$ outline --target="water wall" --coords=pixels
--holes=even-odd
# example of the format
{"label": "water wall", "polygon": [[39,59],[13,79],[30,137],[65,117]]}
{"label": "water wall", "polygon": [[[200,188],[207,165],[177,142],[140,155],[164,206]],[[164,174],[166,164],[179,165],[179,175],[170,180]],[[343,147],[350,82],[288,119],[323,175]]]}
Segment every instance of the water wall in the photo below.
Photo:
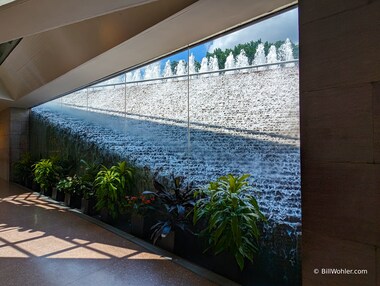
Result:
{"label": "water wall", "polygon": [[[159,171],[161,175],[175,174],[185,176],[188,180],[200,185],[228,173],[240,174],[251,173],[251,181],[256,187],[255,195],[263,212],[268,218],[262,249],[266,253],[263,265],[269,274],[274,268],[279,275],[296,277],[299,272],[298,248],[301,218],[299,127],[299,79],[298,66],[294,66],[270,67],[264,70],[250,69],[230,72],[198,75],[133,83],[111,85],[106,87],[93,87],[79,91],[33,109],[32,114],[32,150],[63,152],[62,148],[71,153],[91,159],[102,158],[122,158],[140,167],[146,167],[152,172]],[[80,142],[74,148],[68,141]]]}
{"label": "water wall", "polygon": [[80,91],[33,110],[58,125],[69,129],[86,140],[125,158],[139,166],[147,166],[164,174],[172,173],[184,176],[200,185],[228,173],[240,174],[250,173],[258,189],[257,195],[265,215],[277,222],[285,222],[298,229],[300,218],[299,126],[298,99],[298,67],[260,71],[242,71],[232,74],[202,76],[192,77],[190,81],[178,79],[154,81],[143,83],[111,86],[104,88],[91,88]]}

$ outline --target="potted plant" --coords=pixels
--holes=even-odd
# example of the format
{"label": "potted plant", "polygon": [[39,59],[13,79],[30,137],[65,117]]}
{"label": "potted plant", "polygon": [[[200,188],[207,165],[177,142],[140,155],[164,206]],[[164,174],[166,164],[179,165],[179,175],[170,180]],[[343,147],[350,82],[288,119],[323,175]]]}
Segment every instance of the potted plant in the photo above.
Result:
{"label": "potted plant", "polygon": [[125,196],[130,192],[133,185],[133,178],[134,170],[130,167],[127,166],[126,162],[119,162],[118,164],[109,168],[102,166],[95,179],[95,185],[97,202],[95,208],[101,212],[101,219],[109,223],[114,223],[116,220],[125,209],[126,201]]}
{"label": "potted plant", "polygon": [[95,187],[94,183],[97,174],[100,170],[100,165],[96,163],[89,163],[84,160],[81,160],[83,174],[81,178],[83,186],[83,196],[81,204],[81,210],[84,214],[93,215],[96,213],[95,208],[96,203],[95,192]]}
{"label": "potted plant", "polygon": [[126,207],[131,213],[131,233],[140,237],[143,237],[146,224],[144,223],[147,216],[149,212],[155,210],[154,204],[156,200],[154,195],[145,195],[143,194],[138,196],[126,196]]}
{"label": "potted plant", "polygon": [[56,183],[59,179],[59,175],[60,169],[51,159],[41,159],[41,160],[32,166],[33,173],[34,177],[34,181],[39,185],[43,194],[51,196],[52,190],[52,188]]}
{"label": "potted plant", "polygon": [[170,251],[174,251],[175,241],[175,232],[179,230],[184,231],[191,231],[191,220],[188,215],[193,211],[195,202],[194,199],[194,190],[191,184],[185,186],[183,183],[183,177],[176,177],[172,176],[173,183],[167,188],[155,179],[153,183],[156,192],[145,192],[142,194],[149,195],[153,194],[157,197],[158,205],[157,211],[159,219],[151,228],[152,232],[151,238],[154,244],[158,243],[161,247]]}
{"label": "potted plant", "polygon": [[69,176],[64,179],[60,180],[58,184],[57,183],[57,188],[60,192],[64,192],[65,194],[65,203],[66,205],[71,207],[72,208],[81,208],[81,200],[83,193],[83,185],[81,179],[76,175],[75,175],[71,177]]}
{"label": "potted plant", "polygon": [[13,177],[16,182],[26,187],[31,188],[33,179],[33,171],[32,167],[34,163],[32,157],[30,153],[24,153],[21,157],[19,161],[15,162],[13,165]]}
{"label": "potted plant", "polygon": [[194,225],[202,219],[206,221],[206,224],[202,234],[206,236],[208,247],[206,251],[211,248],[216,256],[224,251],[233,255],[241,271],[244,269],[245,257],[252,262],[254,254],[257,249],[257,241],[260,235],[258,223],[266,221],[265,217],[260,211],[256,199],[252,196],[253,188],[247,180],[250,175],[235,176],[229,174],[226,176],[220,177],[214,182],[209,183],[207,187],[196,192],[195,194],[199,199],[195,205],[193,219]]}

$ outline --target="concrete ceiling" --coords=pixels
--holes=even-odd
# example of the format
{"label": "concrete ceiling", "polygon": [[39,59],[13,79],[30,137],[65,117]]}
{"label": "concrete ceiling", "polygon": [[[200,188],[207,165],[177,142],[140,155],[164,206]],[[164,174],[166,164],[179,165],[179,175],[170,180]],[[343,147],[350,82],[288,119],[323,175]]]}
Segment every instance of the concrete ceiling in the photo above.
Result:
{"label": "concrete ceiling", "polygon": [[283,0],[241,0],[237,1],[223,0],[163,0],[151,1],[125,0],[121,1],[95,0],[18,0],[0,8],[0,43],[22,37],[21,41],[0,67],[0,110],[10,107],[31,107],[50,100],[117,72],[172,52],[241,24],[295,4],[295,1]]}

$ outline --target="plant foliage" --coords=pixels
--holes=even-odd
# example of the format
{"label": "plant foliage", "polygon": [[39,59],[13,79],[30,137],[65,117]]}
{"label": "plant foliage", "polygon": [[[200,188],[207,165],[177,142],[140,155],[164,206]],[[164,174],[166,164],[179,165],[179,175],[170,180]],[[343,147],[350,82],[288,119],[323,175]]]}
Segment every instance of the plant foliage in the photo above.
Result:
{"label": "plant foliage", "polygon": [[194,210],[193,223],[196,224],[199,220],[203,219],[207,221],[207,226],[202,232],[208,239],[209,250],[210,247],[216,255],[224,251],[231,253],[235,258],[241,270],[244,268],[244,259],[247,258],[252,262],[254,254],[257,250],[257,241],[260,235],[258,224],[259,221],[265,221],[264,215],[260,212],[258,204],[256,200],[251,194],[253,190],[247,180],[250,175],[234,176],[230,174],[229,175],[221,177],[214,182],[212,182],[205,188],[195,194],[201,198],[197,201]]}
{"label": "plant foliage", "polygon": [[59,178],[59,173],[61,172],[60,167],[55,164],[53,160],[49,159],[41,159],[41,160],[32,166],[34,178],[35,182],[39,184],[41,188],[41,190],[45,191],[52,187],[58,182]]}
{"label": "plant foliage", "polygon": [[74,195],[82,196],[85,188],[81,179],[81,178],[76,175],[75,175],[71,177],[69,176],[65,178],[60,180],[57,185],[57,190],[62,191],[69,194]]}
{"label": "plant foliage", "polygon": [[30,153],[26,153],[21,156],[20,160],[14,163],[13,166],[13,176],[15,181],[25,186],[29,186],[29,185],[33,179],[33,170],[32,165],[33,167],[34,162]]}
{"label": "plant foliage", "polygon": [[116,219],[125,208],[126,206],[126,201],[125,196],[131,191],[130,188],[133,184],[133,178],[134,170],[130,167],[127,166],[126,162],[119,162],[118,164],[109,168],[102,166],[96,177],[95,181],[96,195],[98,201],[95,207],[99,210],[105,208],[113,219]]}
{"label": "plant foliage", "polygon": [[189,229],[191,225],[191,221],[188,214],[192,213],[195,204],[194,195],[194,190],[191,184],[185,186],[183,183],[183,177],[173,177],[171,186],[166,187],[160,183],[155,179],[153,183],[156,192],[144,192],[145,195],[156,195],[159,207],[158,210],[158,214],[160,218],[156,224],[152,226],[152,237],[154,245],[160,237],[165,237],[172,231],[178,228],[184,231]]}

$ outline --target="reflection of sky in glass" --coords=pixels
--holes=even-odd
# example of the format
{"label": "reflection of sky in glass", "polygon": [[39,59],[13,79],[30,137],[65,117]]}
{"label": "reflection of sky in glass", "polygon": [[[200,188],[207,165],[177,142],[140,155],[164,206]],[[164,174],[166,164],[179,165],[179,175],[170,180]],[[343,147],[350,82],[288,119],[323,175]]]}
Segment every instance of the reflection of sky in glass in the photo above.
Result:
{"label": "reflection of sky in glass", "polygon": [[[207,52],[211,53],[217,48],[224,50],[230,48],[234,48],[236,45],[248,43],[252,41],[257,41],[261,39],[262,42],[274,43],[279,40],[284,41],[288,38],[294,43],[298,45],[298,8],[295,8],[270,18],[252,24],[246,27],[201,44],[191,47],[190,52],[198,63],[202,63],[202,58],[206,56]],[[173,62],[178,62],[182,60],[187,63],[189,54],[187,49],[164,58],[159,61],[159,67],[161,75],[157,77],[163,76],[166,62],[170,60],[172,66],[175,66]],[[144,79],[148,69],[153,67],[148,65],[146,65],[140,68],[141,75],[141,79]],[[136,80],[127,77],[127,81]],[[125,81],[121,77],[120,81]]]}
{"label": "reflection of sky in glass", "polygon": [[[298,44],[299,40],[298,35],[298,7],[281,14],[251,25],[232,33],[223,36],[205,43],[191,48],[191,52],[199,63],[207,52],[211,52],[216,48],[220,48],[224,50],[228,48],[232,48],[237,45],[246,43],[252,41],[256,41],[260,39],[264,42],[267,41],[273,43],[279,40],[284,40],[288,38],[294,43]],[[170,56],[164,60],[178,61],[182,59],[187,59],[187,51]]]}

